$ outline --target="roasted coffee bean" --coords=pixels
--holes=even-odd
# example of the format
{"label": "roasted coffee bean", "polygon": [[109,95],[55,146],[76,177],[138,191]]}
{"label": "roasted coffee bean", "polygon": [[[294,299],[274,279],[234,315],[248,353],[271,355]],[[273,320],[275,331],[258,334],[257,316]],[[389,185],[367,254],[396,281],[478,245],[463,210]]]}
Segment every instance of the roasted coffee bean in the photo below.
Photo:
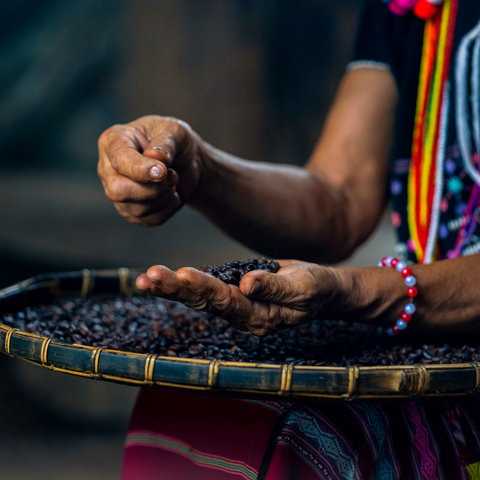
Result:
{"label": "roasted coffee bean", "polygon": [[237,261],[229,262],[223,265],[211,266],[202,266],[197,269],[201,271],[212,275],[226,283],[238,286],[244,275],[249,272],[255,270],[264,270],[270,273],[277,273],[280,268],[279,262],[275,260],[269,261],[263,257],[256,259],[252,258],[245,261]]}
{"label": "roasted coffee bean", "polygon": [[188,350],[189,354],[194,356],[198,355],[203,352],[204,349],[198,345],[191,345]]}
{"label": "roasted coffee bean", "polygon": [[276,270],[277,272],[280,268],[280,266],[277,260],[273,260],[270,262],[270,266],[271,264]]}
{"label": "roasted coffee bean", "polygon": [[[123,298],[117,297],[107,300],[99,298],[62,300],[54,304],[27,308],[23,311],[4,315],[0,321],[14,328],[45,336],[53,336],[66,342],[138,353],[153,353],[163,356],[242,362],[291,363],[299,365],[340,366],[358,365],[362,366],[385,365],[442,364],[480,361],[480,348],[475,346],[425,345],[405,345],[400,335],[394,339],[378,333],[377,327],[341,321],[314,320],[298,327],[286,330],[261,338],[236,330],[226,321],[207,313],[190,309],[178,303],[144,295]],[[229,262],[222,273],[218,267],[200,267],[217,276],[221,274],[229,278],[240,278],[242,268],[244,272],[261,267],[270,269],[273,262],[263,261],[259,263],[251,260],[247,262]]]}

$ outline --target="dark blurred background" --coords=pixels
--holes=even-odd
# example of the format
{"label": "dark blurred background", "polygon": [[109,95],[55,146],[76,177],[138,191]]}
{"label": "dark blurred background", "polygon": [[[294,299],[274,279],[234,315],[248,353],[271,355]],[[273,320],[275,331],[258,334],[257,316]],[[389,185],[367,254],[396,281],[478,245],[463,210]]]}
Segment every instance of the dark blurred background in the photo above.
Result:
{"label": "dark blurred background", "polygon": [[[186,209],[161,228],[144,230],[123,222],[106,198],[96,175],[96,140],[107,127],[152,113],[176,116],[188,122],[209,143],[247,159],[304,164],[317,138],[337,84],[352,53],[361,0],[224,0],[128,1],[88,0],[3,0],[0,9],[0,288],[38,273],[89,268],[147,267],[158,262],[174,268],[184,265],[212,264],[251,256],[251,252],[220,233],[192,210]],[[1,355],[0,360],[0,479],[116,479],[120,473],[123,438],[136,393],[134,388],[94,382],[47,371]],[[354,265],[373,265],[383,252],[390,253],[393,239],[392,231],[384,221],[371,241],[348,262]]]}

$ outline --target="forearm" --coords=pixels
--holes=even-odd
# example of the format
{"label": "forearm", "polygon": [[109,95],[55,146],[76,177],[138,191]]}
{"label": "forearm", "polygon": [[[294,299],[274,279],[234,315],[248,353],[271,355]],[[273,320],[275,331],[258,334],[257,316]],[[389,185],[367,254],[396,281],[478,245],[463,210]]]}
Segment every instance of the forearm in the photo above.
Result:
{"label": "forearm", "polygon": [[344,259],[369,236],[375,227],[384,208],[397,95],[395,83],[389,71],[366,70],[347,74],[342,81],[318,143],[305,168],[243,161],[219,151],[200,141],[199,153],[203,174],[195,197],[191,204],[230,235],[253,248],[279,258],[299,258],[320,262],[332,262]]}
{"label": "forearm", "polygon": [[348,211],[345,197],[340,190],[330,183],[327,178],[316,177],[309,171],[300,167],[244,161],[220,151],[208,145],[204,145],[202,154],[204,158],[206,174],[200,183],[199,191],[191,205],[197,209],[229,235],[256,250],[277,258],[299,257],[317,261],[335,261],[349,255],[356,246],[353,233],[349,231],[349,223],[345,217]]}
{"label": "forearm", "polygon": [[[478,288],[480,277],[480,254],[456,259],[440,261],[429,265],[411,265],[412,274],[417,278],[418,295],[414,300],[416,311],[405,334],[409,335],[426,334],[432,338],[439,336],[449,338],[474,336],[480,335],[480,292]],[[401,314],[406,303],[410,301],[402,276],[392,268],[345,269],[340,273],[346,281],[351,301],[348,302],[349,308],[343,315],[347,318],[393,326]]]}

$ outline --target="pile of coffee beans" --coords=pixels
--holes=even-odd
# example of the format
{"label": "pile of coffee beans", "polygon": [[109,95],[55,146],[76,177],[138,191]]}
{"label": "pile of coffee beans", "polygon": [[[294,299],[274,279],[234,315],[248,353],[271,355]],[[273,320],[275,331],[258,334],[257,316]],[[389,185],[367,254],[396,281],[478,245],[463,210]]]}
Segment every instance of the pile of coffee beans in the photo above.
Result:
{"label": "pile of coffee beans", "polygon": [[270,261],[263,257],[257,258],[259,259],[252,258],[245,261],[233,261],[222,265],[214,266],[202,266],[198,269],[205,273],[215,276],[226,283],[238,286],[244,275],[253,270],[264,270],[271,273],[276,273],[280,268],[279,263],[275,260]]}
{"label": "pile of coffee beans", "polygon": [[78,344],[141,353],[155,353],[163,356],[247,362],[280,363],[290,362],[299,365],[336,366],[361,365],[359,366],[461,363],[480,360],[480,348],[466,345],[460,348],[453,347],[447,344],[439,346],[430,345],[416,346],[397,344],[400,338],[392,339],[378,332],[377,327],[339,321],[323,321],[315,320],[304,325],[261,338],[236,330],[225,321],[209,314],[190,309],[178,303],[149,296],[140,295],[125,298],[120,296],[108,299],[93,298],[88,300],[75,299],[60,301],[54,304],[28,308],[20,312],[4,315],[0,320],[4,324],[21,330]]}

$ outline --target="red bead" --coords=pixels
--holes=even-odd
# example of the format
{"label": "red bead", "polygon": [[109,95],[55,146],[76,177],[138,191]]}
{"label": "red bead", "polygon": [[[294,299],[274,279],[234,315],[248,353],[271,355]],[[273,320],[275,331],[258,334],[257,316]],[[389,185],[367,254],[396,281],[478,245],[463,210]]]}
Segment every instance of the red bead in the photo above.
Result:
{"label": "red bead", "polygon": [[382,265],[385,266],[386,266],[386,261],[387,257],[384,257],[382,260]]}
{"label": "red bead", "polygon": [[395,268],[397,263],[399,262],[399,259],[395,258],[391,261],[391,264],[392,268]]}
{"label": "red bead", "polygon": [[410,297],[416,297],[418,293],[418,291],[416,287],[410,287],[407,291],[407,295]]}
{"label": "red bead", "polygon": [[428,0],[419,0],[414,8],[414,12],[417,17],[424,20],[430,19],[434,17],[439,10],[439,6],[429,2]]}
{"label": "red bead", "polygon": [[392,327],[392,331],[394,334],[398,334],[401,331],[396,325]]}
{"label": "red bead", "polygon": [[401,319],[407,323],[411,320],[412,316],[411,315],[406,313],[407,312],[403,312],[401,315]]}
{"label": "red bead", "polygon": [[407,267],[403,269],[401,273],[404,278],[408,277],[408,276],[412,275],[412,272],[410,268]]}

